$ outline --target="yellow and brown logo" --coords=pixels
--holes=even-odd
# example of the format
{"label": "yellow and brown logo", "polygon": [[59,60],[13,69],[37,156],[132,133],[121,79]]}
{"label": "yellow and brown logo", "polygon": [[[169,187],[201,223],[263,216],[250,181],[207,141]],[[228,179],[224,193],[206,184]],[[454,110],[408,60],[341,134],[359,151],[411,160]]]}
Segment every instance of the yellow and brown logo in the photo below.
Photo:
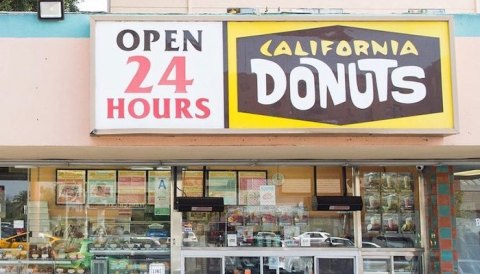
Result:
{"label": "yellow and brown logo", "polygon": [[[259,29],[251,28],[252,32],[258,32],[258,35],[229,35],[229,108],[229,128],[263,127],[268,128],[309,127],[313,128],[347,126],[382,128],[399,128],[384,122],[424,115],[444,115],[445,123],[441,128],[450,128],[453,123],[453,115],[451,93],[450,71],[444,69],[451,64],[444,52],[448,41],[443,32],[438,36],[428,36],[409,31],[388,31],[397,29],[394,25],[378,29],[352,24],[308,25],[302,28],[291,27],[291,30],[267,31],[268,22],[257,22]],[[228,28],[228,33],[240,29],[241,21]],[[257,119],[265,121],[257,124],[251,120]],[[270,22],[271,26],[287,22]],[[300,22],[292,22],[291,24],[303,24]]]}

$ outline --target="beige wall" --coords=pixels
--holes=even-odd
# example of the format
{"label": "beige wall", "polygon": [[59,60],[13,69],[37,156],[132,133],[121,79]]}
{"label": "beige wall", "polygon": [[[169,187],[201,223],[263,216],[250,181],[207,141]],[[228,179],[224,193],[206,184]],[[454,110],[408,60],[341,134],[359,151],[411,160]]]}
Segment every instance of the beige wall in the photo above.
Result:
{"label": "beige wall", "polygon": [[[163,160],[186,159],[425,159],[448,158],[477,158],[480,153],[480,128],[478,124],[480,98],[478,94],[478,72],[480,68],[480,58],[476,51],[480,46],[480,38],[455,38],[455,49],[459,127],[460,134],[448,136],[405,136],[391,135],[387,136],[347,135],[336,136],[321,134],[299,135],[243,135],[237,136],[182,135],[90,136],[90,74],[90,60],[89,39],[83,38],[72,39],[40,38],[4,38],[0,44],[0,52],[10,52],[2,56],[3,67],[9,71],[0,73],[1,93],[0,107],[1,111],[0,160],[25,159],[104,159]],[[18,74],[22,77],[11,77]]]}
{"label": "beige wall", "polygon": [[257,1],[249,0],[245,1],[193,0],[168,1],[164,0],[141,0],[137,1],[123,0],[110,0],[110,11],[113,13],[190,13],[194,14],[201,13],[226,13],[226,8],[253,8],[259,13],[269,13],[281,11],[286,12],[299,8],[316,9],[322,9],[326,11],[329,9],[342,9],[346,13],[361,13],[378,14],[407,13],[411,10],[418,9],[444,9],[446,13],[477,13],[479,8],[478,0],[461,0],[457,1],[445,0],[435,0],[417,1],[413,0],[399,1],[385,1],[381,0],[371,1],[361,1],[349,0],[340,2],[335,0],[313,1],[304,0],[298,1],[279,0],[273,1]]}

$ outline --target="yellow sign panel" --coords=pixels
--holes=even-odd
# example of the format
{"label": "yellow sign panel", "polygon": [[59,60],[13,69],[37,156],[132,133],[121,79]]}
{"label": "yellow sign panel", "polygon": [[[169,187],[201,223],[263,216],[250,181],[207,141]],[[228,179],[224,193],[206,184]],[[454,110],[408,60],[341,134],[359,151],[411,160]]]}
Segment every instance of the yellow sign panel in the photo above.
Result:
{"label": "yellow sign panel", "polygon": [[379,131],[453,133],[455,129],[454,101],[451,56],[450,24],[448,20],[390,21],[381,20],[377,21],[327,21],[305,22],[301,21],[279,22],[227,22],[228,74],[228,129],[275,130],[306,130],[325,129],[333,132],[337,130],[372,132]]}

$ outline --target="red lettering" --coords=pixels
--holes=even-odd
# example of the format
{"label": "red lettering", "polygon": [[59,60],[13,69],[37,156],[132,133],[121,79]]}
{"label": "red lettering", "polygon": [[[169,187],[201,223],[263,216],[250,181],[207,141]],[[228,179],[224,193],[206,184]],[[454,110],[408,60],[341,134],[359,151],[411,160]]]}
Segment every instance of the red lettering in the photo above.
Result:
{"label": "red lettering", "polygon": [[196,101],[196,107],[199,108],[197,109],[203,113],[204,114],[196,114],[195,117],[200,119],[204,119],[209,117],[210,115],[210,110],[206,104],[210,103],[208,102],[210,101],[206,98],[201,98]]}
{"label": "red lettering", "polygon": [[[172,59],[161,78],[158,84],[161,85],[171,85],[175,86],[175,93],[187,93],[186,88],[187,85],[192,85],[193,80],[186,80],[186,71],[185,56],[176,56],[172,58]],[[174,79],[170,81],[169,77],[173,72],[175,69]]]}
{"label": "red lettering", "polygon": [[125,91],[127,93],[150,93],[152,90],[152,86],[142,87],[141,86],[147,75],[150,69],[151,64],[150,63],[149,59],[143,56],[132,56],[128,58],[127,63],[128,64],[132,62],[137,62],[139,65],[137,70],[134,76]]}
{"label": "red lettering", "polygon": [[165,118],[170,118],[170,98],[167,98],[163,99],[163,113],[161,113],[160,100],[159,98],[154,98],[153,101],[153,116],[158,119]]}
{"label": "red lettering", "polygon": [[139,98],[130,99],[122,98],[107,98],[107,119],[125,119],[125,115],[127,114],[127,118],[139,119],[150,118],[161,119],[180,118],[190,119],[194,118],[201,119],[206,119],[211,116],[211,111],[208,105],[210,100],[207,98],[200,98],[195,101],[191,101],[187,98],[153,98],[149,99]]}
{"label": "red lettering", "polygon": [[[144,118],[149,114],[150,110],[150,106],[149,102],[145,99],[141,98],[135,98],[137,99],[133,99],[128,105],[128,111],[131,117],[136,119],[140,119]],[[135,110],[135,105],[138,105],[137,102],[141,104],[143,108],[143,112],[141,114],[137,114]]]}
{"label": "red lettering", "polygon": [[115,117],[121,119],[125,118],[124,115],[124,98],[122,98],[118,99],[118,102],[115,106],[114,98],[108,98],[107,101],[107,117],[108,119],[112,119],[115,118],[114,115],[114,111],[117,111],[118,113],[117,117]]}
{"label": "red lettering", "polygon": [[182,118],[182,113],[185,118],[192,118],[192,116],[189,111],[190,103],[191,102],[187,99],[178,98],[175,100],[176,106],[176,118]]}

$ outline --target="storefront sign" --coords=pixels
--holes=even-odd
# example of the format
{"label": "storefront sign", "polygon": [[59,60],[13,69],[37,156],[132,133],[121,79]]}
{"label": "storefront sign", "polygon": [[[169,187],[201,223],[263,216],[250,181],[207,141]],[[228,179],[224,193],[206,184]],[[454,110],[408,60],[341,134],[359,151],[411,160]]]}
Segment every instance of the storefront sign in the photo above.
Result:
{"label": "storefront sign", "polygon": [[133,129],[145,131],[152,129],[216,129],[224,127],[224,104],[222,22],[109,22],[101,21],[95,23],[95,65],[95,96],[94,100],[95,116],[95,130],[116,130],[127,131]]}
{"label": "storefront sign", "polygon": [[448,19],[407,21],[405,17],[394,20],[351,20],[286,21],[280,16],[277,21],[147,22],[125,21],[111,22],[100,20],[95,23],[95,81],[93,133],[146,133],[150,132],[241,133],[334,132],[433,133],[451,134],[456,132],[451,55],[450,23]]}
{"label": "storefront sign", "polygon": [[376,130],[454,129],[449,29],[448,22],[419,21],[356,21],[324,22],[232,22],[228,24],[229,91],[229,128],[285,129],[298,128]]}

